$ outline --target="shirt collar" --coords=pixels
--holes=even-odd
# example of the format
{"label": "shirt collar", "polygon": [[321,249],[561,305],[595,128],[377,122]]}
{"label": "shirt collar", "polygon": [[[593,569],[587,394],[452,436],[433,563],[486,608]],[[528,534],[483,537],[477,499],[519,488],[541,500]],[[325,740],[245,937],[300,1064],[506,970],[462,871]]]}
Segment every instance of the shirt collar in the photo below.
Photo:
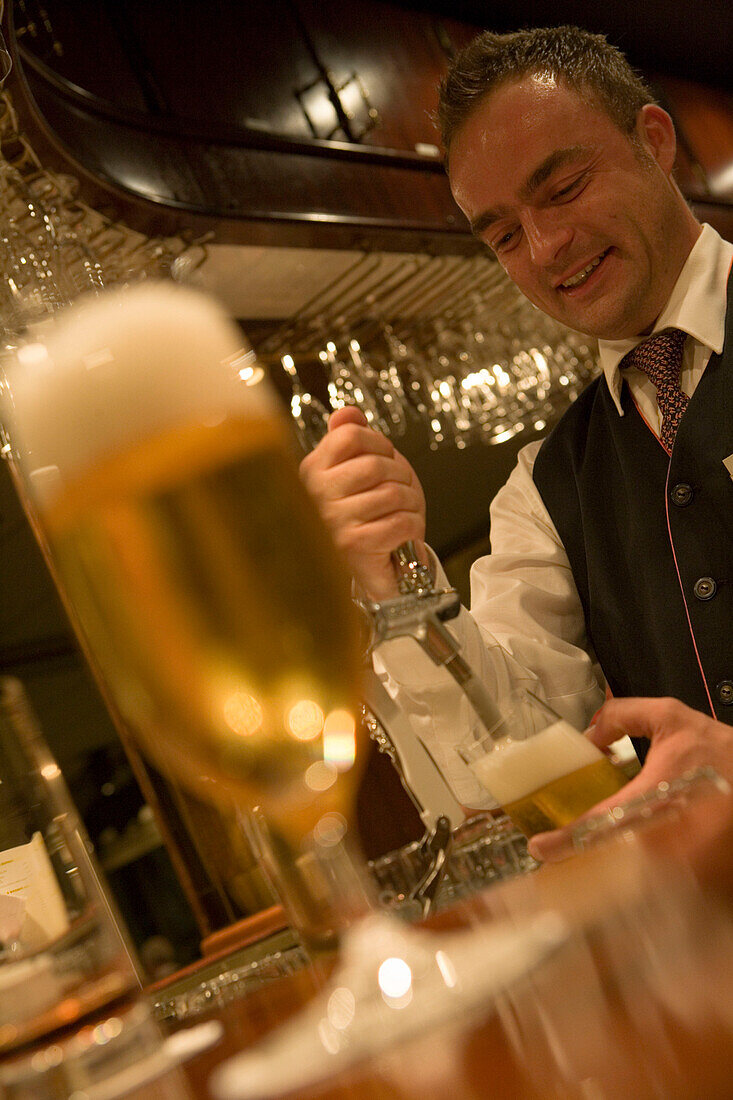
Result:
{"label": "shirt collar", "polygon": [[[653,327],[653,333],[671,327],[680,328],[712,352],[720,354],[724,344],[727,282],[733,260],[733,245],[723,240],[710,225],[705,224],[684,265],[667,303]],[[639,337],[617,341],[599,340],[599,360],[611,394],[618,409],[622,413],[621,399],[622,375],[619,366],[621,359],[643,339]]]}

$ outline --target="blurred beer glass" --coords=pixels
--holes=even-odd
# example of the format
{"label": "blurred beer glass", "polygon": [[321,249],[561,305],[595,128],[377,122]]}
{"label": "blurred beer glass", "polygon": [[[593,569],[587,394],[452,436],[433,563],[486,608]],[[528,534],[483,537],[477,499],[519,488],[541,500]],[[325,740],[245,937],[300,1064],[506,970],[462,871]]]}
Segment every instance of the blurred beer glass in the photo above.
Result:
{"label": "blurred beer glass", "polygon": [[[5,423],[16,459],[76,627],[130,733],[157,768],[218,807],[265,807],[279,856],[297,868],[302,843],[325,813],[346,816],[355,779],[359,654],[357,626],[346,575],[299,482],[284,420],[240,331],[209,299],[169,283],[148,283],[75,303],[44,328],[29,331],[6,375]],[[326,935],[331,921],[313,893],[303,907],[307,934]],[[290,889],[309,887],[304,875]]]}
{"label": "blurred beer glass", "polygon": [[20,681],[6,677],[0,679],[0,1094],[8,1098],[33,1096],[39,1100],[62,1100],[77,1088],[111,1087],[112,1091],[119,1074],[129,1070],[151,1079],[171,1067],[161,1054],[163,1039],[142,996],[134,954],[91,853],[91,847],[59,768],[41,734]]}
{"label": "blurred beer glass", "polygon": [[526,690],[512,693],[501,722],[493,729],[462,743],[458,752],[481,784],[527,837],[568,824],[594,805],[619,791],[627,781],[627,777],[604,753],[536,696]]}
{"label": "blurred beer glass", "polygon": [[87,841],[61,773],[35,723],[20,682],[6,677],[0,681],[0,938],[2,942],[0,985],[16,992],[0,997],[0,1048],[29,1035],[53,1024],[68,1023],[75,1012],[79,1015],[140,987],[131,950],[91,861]]}
{"label": "blurred beer glass", "polygon": [[[561,949],[501,999],[499,1009],[504,1031],[538,1096],[578,1100],[601,1096],[605,1100],[693,1099],[729,1095],[733,1013],[730,992],[733,969],[733,928],[729,896],[720,893],[720,881],[700,874],[699,850],[694,838],[709,819],[730,822],[730,795],[712,775],[692,779],[686,796],[663,799],[649,818],[633,809],[614,826],[595,831],[588,849],[535,875],[515,879],[484,897],[495,917],[520,916],[546,908],[561,913],[573,930]],[[706,845],[729,847],[730,827],[704,839]]]}

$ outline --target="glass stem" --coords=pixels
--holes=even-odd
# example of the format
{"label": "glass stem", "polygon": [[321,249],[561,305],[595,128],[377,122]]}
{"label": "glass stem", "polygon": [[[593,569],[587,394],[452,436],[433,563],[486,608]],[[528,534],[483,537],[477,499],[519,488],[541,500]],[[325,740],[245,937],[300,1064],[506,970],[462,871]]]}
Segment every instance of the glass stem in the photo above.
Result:
{"label": "glass stem", "polygon": [[307,949],[313,952],[337,949],[342,932],[376,908],[375,891],[342,819],[335,814],[325,814],[296,852],[284,836],[258,809],[240,814],[242,823],[272,887],[278,896],[292,926],[299,935]]}

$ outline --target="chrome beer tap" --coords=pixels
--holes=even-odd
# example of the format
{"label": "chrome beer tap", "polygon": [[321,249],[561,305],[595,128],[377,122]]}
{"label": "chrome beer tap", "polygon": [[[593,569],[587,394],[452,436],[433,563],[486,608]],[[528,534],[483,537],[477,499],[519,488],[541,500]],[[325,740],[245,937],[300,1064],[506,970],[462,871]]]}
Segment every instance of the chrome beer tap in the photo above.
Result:
{"label": "chrome beer tap", "polygon": [[413,542],[405,542],[392,554],[398,576],[400,596],[380,602],[360,601],[371,623],[372,635],[369,646],[369,654],[384,641],[398,637],[410,637],[416,641],[436,665],[444,667],[460,686],[485,729],[489,732],[495,731],[502,721],[502,715],[484,686],[461,655],[458,643],[444,623],[457,616],[460,610],[460,598],[456,590],[451,588],[435,590],[429,568],[420,561]]}
{"label": "chrome beer tap", "polygon": [[[374,671],[370,669],[365,676],[364,689],[366,723],[380,750],[389,755],[427,830],[421,845],[427,866],[410,897],[420,905],[423,917],[429,913],[441,883],[450,852],[453,831],[464,818],[464,811],[448,786],[427,748],[414,730],[406,714],[399,709]],[[435,590],[429,568],[419,560],[414,543],[406,541],[393,554],[400,592],[398,597],[380,602],[358,601],[370,621],[371,635],[367,651],[368,657],[382,641],[398,637],[412,637],[436,664],[445,667],[463,691],[483,725],[490,731],[503,719],[495,704],[460,653],[459,645],[444,623],[457,615],[460,609],[460,597],[453,588]]]}

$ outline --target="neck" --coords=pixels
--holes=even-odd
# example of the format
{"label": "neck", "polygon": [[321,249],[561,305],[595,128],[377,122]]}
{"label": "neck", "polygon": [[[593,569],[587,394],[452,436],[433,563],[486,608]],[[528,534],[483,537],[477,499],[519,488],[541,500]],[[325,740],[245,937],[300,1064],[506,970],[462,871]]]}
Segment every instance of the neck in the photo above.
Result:
{"label": "neck", "polygon": [[690,254],[702,231],[702,225],[694,216],[675,184],[672,184],[679,197],[678,215],[668,229],[668,240],[676,242],[676,246],[671,253],[667,273],[667,278],[661,291],[655,314],[648,324],[636,334],[640,337],[645,336],[652,332],[675,287]]}

